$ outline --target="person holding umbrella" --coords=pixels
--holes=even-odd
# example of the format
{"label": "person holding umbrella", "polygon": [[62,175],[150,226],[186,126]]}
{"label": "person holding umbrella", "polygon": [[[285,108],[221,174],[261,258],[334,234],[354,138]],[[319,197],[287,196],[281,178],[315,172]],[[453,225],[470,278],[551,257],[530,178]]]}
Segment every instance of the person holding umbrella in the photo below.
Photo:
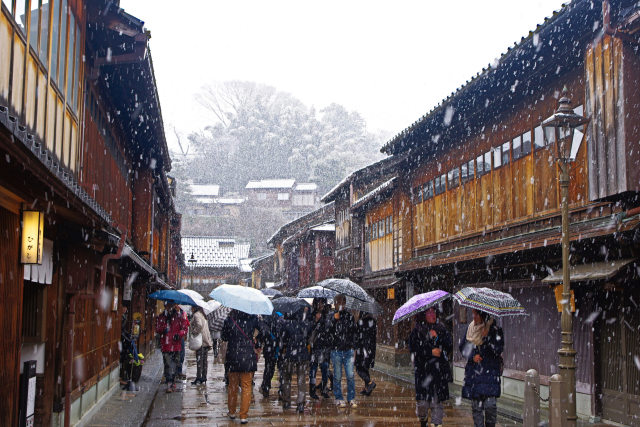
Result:
{"label": "person holding umbrella", "polygon": [[231,420],[236,418],[236,412],[238,396],[238,386],[241,388],[240,418],[242,424],[246,424],[248,420],[248,414],[252,396],[252,383],[254,374],[257,369],[257,361],[259,357],[260,349],[259,341],[254,340],[254,332],[260,332],[258,317],[238,310],[232,310],[224,322],[221,336],[223,340],[227,342],[226,362],[228,366],[228,376],[229,380],[228,393],[228,416]]}
{"label": "person holding umbrella", "polygon": [[365,383],[364,389],[360,393],[368,397],[376,387],[376,383],[370,378],[369,369],[373,367],[375,362],[377,331],[376,321],[370,313],[361,311],[359,317],[357,324],[357,329],[355,363],[355,368],[357,373]]}
{"label": "person holding umbrella", "polygon": [[504,335],[502,330],[488,314],[473,308],[473,321],[469,324],[465,337],[461,340],[459,348],[463,356],[467,359],[462,397],[472,400],[472,410],[475,427],[494,427],[497,419],[497,407],[496,400],[501,394],[500,378],[502,373],[502,355],[504,347]]}
{"label": "person holding umbrella", "polygon": [[347,380],[347,402],[353,408],[358,407],[355,399],[354,358],[355,336],[356,326],[353,315],[346,309],[346,298],[344,294],[339,294],[334,297],[336,310],[331,318],[329,330],[332,342],[331,358],[334,372],[333,385],[334,396],[336,405],[340,407],[347,407],[343,398],[341,383],[343,366]]}
{"label": "person holding umbrella", "polygon": [[423,312],[416,315],[416,323],[409,337],[409,347],[414,363],[415,389],[416,395],[416,413],[419,418],[422,427],[426,427],[430,408],[431,412],[431,426],[437,427],[442,425],[444,411],[442,402],[449,400],[449,384],[452,380],[452,375],[448,360],[453,350],[452,337],[443,324],[438,322],[436,309],[432,307]]}
{"label": "person holding umbrella", "polygon": [[318,368],[320,366],[322,380],[320,388],[323,398],[329,398],[327,391],[329,375],[330,345],[331,345],[327,321],[329,305],[327,303],[327,299],[322,297],[313,298],[311,318],[313,325],[310,341],[311,347],[311,357],[309,373],[309,389],[310,397],[315,400],[319,399],[316,390],[316,376]]}
{"label": "person holding umbrella", "polygon": [[268,399],[272,379],[274,375],[276,366],[280,355],[280,332],[281,326],[280,322],[281,314],[274,311],[273,315],[264,316],[261,325],[262,332],[261,333],[263,353],[265,364],[263,374],[263,378],[260,389],[263,396]]}
{"label": "person holding umbrella", "polygon": [[307,317],[308,308],[306,307],[293,313],[287,313],[281,323],[281,327],[282,369],[280,373],[282,377],[282,386],[283,410],[291,408],[291,385],[293,372],[297,377],[298,392],[296,402],[296,411],[303,414],[306,394],[305,389],[305,383],[307,378],[310,355],[308,348],[309,338],[311,334],[312,324]]}
{"label": "person holding umbrella", "polygon": [[176,391],[175,381],[178,365],[180,362],[180,353],[182,345],[182,341],[187,332],[190,325],[188,320],[184,316],[178,305],[171,301],[166,301],[164,312],[158,316],[156,326],[156,332],[160,335],[161,341],[161,349],[163,356],[165,379],[167,386],[166,392],[169,393]]}
{"label": "person holding umbrella", "polygon": [[201,333],[202,339],[202,345],[196,352],[197,373],[192,385],[197,385],[206,383],[207,379],[208,357],[208,353],[212,345],[212,341],[207,321],[202,307],[196,306],[193,313],[190,331],[192,336],[196,336]]}

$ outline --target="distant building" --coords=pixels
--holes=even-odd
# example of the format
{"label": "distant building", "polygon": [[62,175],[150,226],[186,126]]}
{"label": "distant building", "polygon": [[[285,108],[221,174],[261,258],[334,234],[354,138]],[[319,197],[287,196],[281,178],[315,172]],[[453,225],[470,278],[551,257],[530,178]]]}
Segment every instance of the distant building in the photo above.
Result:
{"label": "distant building", "polygon": [[217,285],[225,283],[249,285],[251,280],[251,272],[249,254],[251,244],[238,242],[234,238],[199,236],[182,237],[182,251],[185,262],[188,268],[187,272],[182,279],[182,288],[192,288],[206,297]]}
{"label": "distant building", "polygon": [[281,210],[287,219],[293,220],[319,207],[319,196],[317,192],[318,188],[317,184],[313,183],[296,183],[294,179],[269,179],[265,180],[255,180],[249,181],[245,188],[247,196],[247,200],[250,205]]}
{"label": "distant building", "polygon": [[237,194],[228,194],[221,197],[220,185],[212,184],[190,184],[189,188],[191,195],[194,199],[190,207],[190,211],[193,215],[200,216],[236,217],[241,214],[240,209],[247,199]]}

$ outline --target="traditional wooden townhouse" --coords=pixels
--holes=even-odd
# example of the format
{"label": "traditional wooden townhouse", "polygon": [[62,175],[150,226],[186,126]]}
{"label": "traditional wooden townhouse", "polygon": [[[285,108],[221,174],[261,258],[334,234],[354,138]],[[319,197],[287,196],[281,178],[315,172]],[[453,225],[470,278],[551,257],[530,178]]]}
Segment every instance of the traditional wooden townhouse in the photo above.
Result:
{"label": "traditional wooden townhouse", "polygon": [[173,207],[173,180],[166,175],[171,168],[148,44],[149,35],[142,22],[120,10],[117,1],[49,0],[2,0],[0,14],[0,182],[0,292],[5,308],[0,316],[0,333],[5,351],[0,366],[4,386],[0,392],[0,425],[75,425],[101,399],[119,385],[120,336],[123,329],[134,333],[141,352],[152,350],[154,302],[146,296],[156,288],[174,285],[180,276],[180,216]]}
{"label": "traditional wooden townhouse", "polygon": [[334,219],[335,215],[334,204],[330,203],[318,209],[280,227],[267,243],[274,251],[275,277],[281,280],[275,285],[280,291],[294,293],[299,289],[311,286],[320,281],[333,276],[334,270],[335,226]]}
{"label": "traditional wooden townhouse", "polygon": [[407,159],[405,155],[391,156],[353,172],[322,197],[322,203],[335,202],[335,241],[336,246],[334,264],[335,276],[349,279],[360,285],[372,295],[383,309],[378,319],[378,329],[376,358],[381,362],[394,366],[409,365],[410,357],[406,344],[409,329],[407,324],[391,325],[391,321],[395,312],[401,303],[395,294],[395,288],[399,281],[395,274],[404,259],[408,259],[410,254],[404,254],[403,236],[410,235],[410,202],[398,185],[401,183],[400,176]]}
{"label": "traditional wooden townhouse", "polygon": [[[561,336],[559,284],[562,280],[560,188],[553,133],[546,133],[540,124],[554,113],[565,86],[574,111],[589,120],[574,133],[569,174],[570,268],[574,347],[576,351],[577,409],[580,418],[601,418],[632,425],[640,415],[640,375],[637,358],[640,353],[640,286],[638,254],[640,243],[640,9],[635,1],[601,1],[573,0],[427,114],[392,139],[381,150],[389,155],[407,157],[407,165],[394,180],[388,180],[377,191],[380,196],[388,187],[389,200],[376,202],[379,208],[364,208],[373,221],[373,231],[367,231],[365,240],[383,239],[390,228],[383,218],[391,214],[402,219],[402,201],[409,203],[408,227],[398,226],[402,258],[394,272],[400,281],[393,286],[398,304],[414,294],[440,288],[454,292],[466,286],[484,286],[510,292],[525,306],[529,316],[504,318],[500,322],[505,332],[503,396],[521,399],[525,372],[534,367],[542,375],[543,395],[550,376],[557,372]],[[442,317],[452,322],[456,342],[463,336],[472,315],[458,306],[446,306]],[[462,382],[465,361],[457,350],[453,362],[456,382]],[[343,209],[337,201],[336,212]]]}

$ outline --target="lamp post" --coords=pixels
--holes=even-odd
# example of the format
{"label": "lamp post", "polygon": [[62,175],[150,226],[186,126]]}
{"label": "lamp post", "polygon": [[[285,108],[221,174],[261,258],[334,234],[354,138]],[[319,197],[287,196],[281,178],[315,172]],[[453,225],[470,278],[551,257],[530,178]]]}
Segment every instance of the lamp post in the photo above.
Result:
{"label": "lamp post", "polygon": [[192,251],[190,259],[188,260],[189,264],[190,273],[191,273],[190,281],[191,289],[193,289],[193,274],[195,266],[195,265],[197,262],[197,260],[195,259],[193,251]]}
{"label": "lamp post", "polygon": [[556,144],[556,155],[560,169],[561,206],[562,224],[562,258],[563,280],[561,324],[561,346],[558,351],[559,357],[559,371],[566,385],[567,399],[567,416],[566,420],[568,426],[575,426],[577,421],[576,408],[576,401],[575,358],[576,352],[573,347],[572,328],[572,320],[570,298],[569,251],[569,217],[568,208],[569,166],[574,132],[575,128],[585,123],[588,119],[574,113],[565,87],[559,100],[556,112],[541,124],[546,130],[553,131]]}

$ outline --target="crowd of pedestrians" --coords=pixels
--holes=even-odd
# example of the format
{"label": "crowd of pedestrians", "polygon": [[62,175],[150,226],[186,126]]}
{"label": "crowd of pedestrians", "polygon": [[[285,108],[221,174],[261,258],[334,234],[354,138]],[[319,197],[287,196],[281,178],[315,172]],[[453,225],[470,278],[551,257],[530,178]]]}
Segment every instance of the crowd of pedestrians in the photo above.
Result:
{"label": "crowd of pedestrians", "polygon": [[[192,337],[198,336],[196,353],[197,375],[192,384],[198,386],[207,382],[208,351],[213,347],[212,333],[227,343],[225,358],[225,376],[228,387],[228,417],[247,424],[255,373],[261,354],[265,363],[260,390],[265,398],[269,396],[275,371],[279,372],[279,397],[284,411],[292,408],[291,384],[295,376],[297,383],[295,410],[300,413],[304,411],[307,391],[312,399],[329,398],[333,393],[333,403],[339,407],[357,408],[355,378],[356,371],[364,383],[360,395],[370,396],[376,386],[369,372],[375,363],[377,329],[375,317],[366,312],[352,313],[347,307],[345,295],[336,295],[333,311],[325,298],[315,298],[310,308],[284,314],[276,312],[269,316],[258,316],[231,309],[223,324],[221,332],[211,331],[201,308],[194,309],[190,320],[178,305],[167,302],[165,311],[157,318],[156,331],[159,335],[165,368],[166,391],[175,391],[175,377],[180,374],[185,338],[189,332]],[[408,345],[414,363],[416,411],[421,426],[440,427],[443,423],[444,412],[443,403],[450,399],[449,383],[453,381],[451,366],[454,348],[451,333],[440,320],[438,310],[430,308],[415,315],[414,326],[409,336]],[[496,399],[500,396],[504,340],[502,329],[485,313],[473,309],[473,319],[459,345],[459,350],[466,362],[462,397],[471,400],[474,423],[476,427],[495,427],[497,414]],[[346,378],[346,400],[342,387],[343,372]],[[239,389],[240,393],[240,409],[237,413]],[[316,381],[320,369],[320,384]]]}

